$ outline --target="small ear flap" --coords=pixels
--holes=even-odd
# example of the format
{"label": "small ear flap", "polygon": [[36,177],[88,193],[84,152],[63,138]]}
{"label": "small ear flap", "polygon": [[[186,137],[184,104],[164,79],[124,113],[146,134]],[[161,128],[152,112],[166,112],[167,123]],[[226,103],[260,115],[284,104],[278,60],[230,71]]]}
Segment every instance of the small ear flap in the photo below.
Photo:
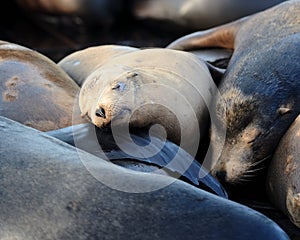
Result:
{"label": "small ear flap", "polygon": [[206,63],[209,70],[214,81],[217,86],[218,86],[222,79],[225,72],[225,69],[219,68],[212,65],[208,63]]}

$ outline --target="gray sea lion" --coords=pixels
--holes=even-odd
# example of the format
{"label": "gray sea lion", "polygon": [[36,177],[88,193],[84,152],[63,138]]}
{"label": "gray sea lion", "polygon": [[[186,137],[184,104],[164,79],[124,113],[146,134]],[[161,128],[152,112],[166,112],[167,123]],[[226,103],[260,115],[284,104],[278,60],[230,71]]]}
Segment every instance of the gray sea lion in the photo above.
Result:
{"label": "gray sea lion", "polygon": [[[168,47],[174,49],[189,50],[195,48],[218,47],[235,49],[219,88],[223,98],[216,98],[214,106],[219,123],[212,126],[211,133],[211,141],[214,149],[223,149],[220,159],[212,159],[217,162],[212,172],[216,176],[222,181],[234,183],[255,175],[255,170],[258,164],[265,161],[272,155],[281,137],[300,112],[300,87],[299,83],[300,73],[300,1],[287,1],[267,10],[222,26],[190,34],[174,41]],[[226,138],[224,146],[217,141],[220,136],[219,130],[226,128]]]}
{"label": "gray sea lion", "polygon": [[74,105],[79,103],[77,97],[80,89],[68,75],[50,59],[38,52],[19,45],[2,41],[0,43],[0,91],[1,95],[0,102],[0,115],[14,120],[42,131],[48,131],[72,125],[73,124],[84,122],[79,114],[73,114]]}
{"label": "gray sea lion", "polygon": [[133,47],[118,45],[102,45],[96,46],[86,48],[72,53],[66,56],[57,63],[77,84],[81,87],[85,79],[94,71],[106,62],[110,60],[115,57],[128,53],[139,50],[139,49]]}
{"label": "gray sea lion", "polygon": [[200,61],[194,54],[169,49],[155,48],[150,48],[131,52],[115,57],[98,68],[89,75],[82,86],[79,97],[79,104],[82,115],[86,117],[99,128],[107,126],[128,126],[134,128],[147,128],[153,125],[158,124],[164,127],[167,135],[168,139],[176,143],[193,156],[197,153],[201,132],[203,137],[208,122],[207,113],[207,106],[215,92],[216,88],[207,65],[204,61]]}
{"label": "gray sea lion", "polygon": [[288,130],[284,135],[281,140],[275,152],[270,164],[268,168],[267,183],[267,189],[270,200],[280,209],[285,213],[296,226],[300,228],[300,173],[299,169],[300,163],[300,116],[298,116]]}
{"label": "gray sea lion", "polygon": [[[262,239],[266,240],[289,239],[286,233],[273,221],[256,211],[237,203],[214,195],[178,180],[169,185],[170,177],[132,171],[115,165],[80,150],[38,131],[8,119],[0,117],[0,137],[6,141],[1,141],[0,148],[0,184],[1,194],[0,239],[61,239],[65,240],[76,239],[84,240],[89,239],[181,239]],[[121,192],[104,184],[119,184],[133,190],[140,190],[156,187],[155,191],[135,193]],[[99,181],[88,172],[92,170],[97,177],[103,177],[104,183]],[[89,171],[84,167],[82,157],[89,166]],[[41,151],[41,146],[46,146]],[[164,188],[159,187],[166,184]]]}
{"label": "gray sea lion", "polygon": [[199,30],[213,27],[217,25],[224,24],[242,17],[264,10],[277,4],[283,2],[283,0],[272,0],[262,1],[258,0],[252,1],[230,0],[225,1],[223,0],[216,1],[206,0],[133,0],[131,4],[133,15],[136,19],[143,20],[154,21],[158,22],[157,27],[163,27],[170,30],[170,26],[174,26],[174,30],[179,29],[182,31]]}

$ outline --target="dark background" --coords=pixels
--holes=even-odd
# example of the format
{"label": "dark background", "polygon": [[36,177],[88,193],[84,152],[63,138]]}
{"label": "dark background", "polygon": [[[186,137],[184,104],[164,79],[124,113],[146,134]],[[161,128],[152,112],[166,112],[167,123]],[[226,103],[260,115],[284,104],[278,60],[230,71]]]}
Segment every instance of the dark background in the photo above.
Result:
{"label": "dark background", "polygon": [[144,21],[138,21],[134,19],[129,12],[129,9],[125,6],[121,13],[115,16],[115,21],[108,25],[100,22],[89,24],[77,17],[73,17],[53,16],[42,14],[27,12],[22,9],[12,0],[2,1],[0,11],[0,39],[21,45],[36,50],[52,59],[56,62],[68,54],[77,50],[92,46],[107,44],[114,44],[131,46],[136,47],[164,47],[172,41],[180,36],[188,33],[188,31],[177,31],[167,28],[158,28],[156,24],[152,25]]}

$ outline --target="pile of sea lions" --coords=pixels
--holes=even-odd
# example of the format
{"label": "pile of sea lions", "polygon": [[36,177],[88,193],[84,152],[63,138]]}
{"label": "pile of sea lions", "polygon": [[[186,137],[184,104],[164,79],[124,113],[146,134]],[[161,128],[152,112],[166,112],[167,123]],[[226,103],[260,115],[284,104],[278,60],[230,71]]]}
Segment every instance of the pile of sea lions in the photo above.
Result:
{"label": "pile of sea lions", "polygon": [[[229,198],[225,185],[254,180],[260,167],[268,171],[266,189],[271,201],[298,227],[300,219],[299,174],[298,168],[299,138],[300,88],[297,82],[300,76],[300,0],[291,0],[232,22],[185,36],[172,42],[165,48],[140,49],[128,46],[107,45],[88,48],[72,53],[56,63],[36,51],[13,43],[2,41],[0,47],[0,89],[2,94],[0,112],[0,152],[1,192],[0,205],[3,210],[0,220],[0,239],[117,239],[183,239],[289,239],[288,235],[272,220],[260,213]],[[204,59],[208,50],[214,52],[216,48],[230,49],[229,64],[221,67]],[[199,157],[198,153],[205,150],[207,155]],[[211,142],[205,149],[205,141]]]}
{"label": "pile of sea lions", "polygon": [[[38,130],[41,120],[43,124],[53,121],[52,116],[61,109],[51,109],[52,105],[56,107],[56,98],[64,107],[64,95],[54,95],[72,93],[73,103],[68,112],[73,112],[78,100],[72,91],[74,84],[66,84],[70,79],[59,66],[46,57],[33,50],[8,42],[2,42],[1,64],[1,81],[3,106],[7,109],[18,104],[27,119],[18,118],[18,114],[12,114],[8,111],[1,111],[0,124],[1,143],[0,148],[1,195],[0,204],[2,209],[0,235],[2,239],[117,239],[164,239],[170,237],[177,239],[187,238],[214,239],[249,239],[253,237],[259,239],[288,239],[286,233],[272,220],[252,209],[227,199],[227,194],[220,184],[193,159],[183,174],[184,179],[178,181],[176,173],[185,161],[167,166],[162,165],[174,153],[184,160],[192,159],[189,154],[172,143],[167,141],[154,160],[147,156],[142,159],[124,155],[110,143],[110,134],[99,128],[95,142],[88,134],[97,133],[90,123],[77,124],[45,133],[48,129],[42,128],[43,132]],[[98,141],[105,145],[107,154],[96,158],[97,150],[89,147]],[[132,136],[136,143],[146,145],[149,141],[146,136]],[[14,87],[15,97],[8,98],[8,84],[14,81],[9,87]],[[55,98],[48,98],[48,105],[44,106],[40,92]],[[38,113],[40,104],[50,111],[45,115]],[[40,76],[41,80],[36,82],[30,79],[34,75]],[[55,116],[70,119],[70,114],[65,116]],[[85,151],[78,148],[77,144],[81,147],[87,147]],[[217,230],[216,226],[227,226]],[[19,70],[12,73],[14,67]],[[58,128],[50,123],[51,128]],[[40,89],[34,86],[41,84]],[[157,169],[160,164],[163,170]],[[31,117],[36,119],[28,122]],[[157,139],[158,147],[161,140]],[[78,116],[76,110],[73,116]],[[66,143],[58,139],[63,138]],[[48,61],[50,66],[44,63]],[[54,76],[60,76],[59,80]],[[79,131],[73,130],[79,127]],[[150,171],[155,173],[144,173]],[[16,107],[13,112],[17,112]]]}

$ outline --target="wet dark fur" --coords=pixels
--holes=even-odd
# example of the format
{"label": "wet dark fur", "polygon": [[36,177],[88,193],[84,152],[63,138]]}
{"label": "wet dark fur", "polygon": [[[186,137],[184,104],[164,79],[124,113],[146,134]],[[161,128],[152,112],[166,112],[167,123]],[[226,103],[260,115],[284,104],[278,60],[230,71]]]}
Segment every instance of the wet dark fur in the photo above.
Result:
{"label": "wet dark fur", "polygon": [[[220,91],[225,102],[216,101],[216,112],[219,117],[220,127],[226,127],[226,138],[223,151],[213,172],[217,175],[221,172],[228,173],[225,165],[231,161],[235,161],[246,167],[236,173],[233,178],[229,179],[222,173],[221,180],[236,182],[244,177],[256,162],[271,156],[281,137],[300,112],[300,1],[289,1],[261,13],[249,17],[229,26],[221,26],[216,31],[212,29],[219,40],[215,41],[214,34],[205,33],[192,43],[187,36],[182,41],[178,40],[175,44],[171,44],[171,48],[180,48],[184,50],[197,47],[221,46],[226,47],[231,46],[225,41],[227,37],[233,37],[234,52],[224,76],[220,85]],[[250,128],[257,130],[249,135],[254,138],[245,140],[244,136]],[[213,145],[218,146],[217,140],[212,139]],[[241,151],[235,148],[239,144]],[[217,130],[214,135],[219,135]],[[224,119],[223,113],[227,114]]]}

